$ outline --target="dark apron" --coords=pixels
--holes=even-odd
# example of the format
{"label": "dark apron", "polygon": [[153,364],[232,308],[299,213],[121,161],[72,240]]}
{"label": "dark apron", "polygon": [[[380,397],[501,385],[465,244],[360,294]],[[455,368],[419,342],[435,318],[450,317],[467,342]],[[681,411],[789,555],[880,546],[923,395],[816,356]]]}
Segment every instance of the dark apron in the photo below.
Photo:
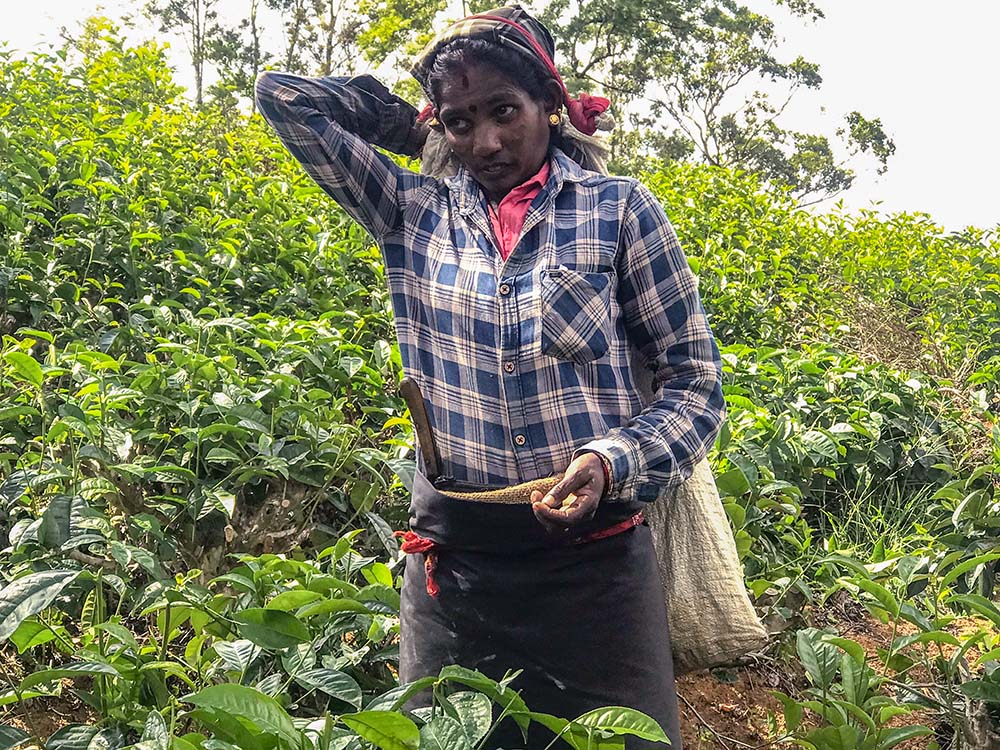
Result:
{"label": "dark apron", "polygon": [[[438,673],[443,666],[455,664],[480,671],[498,681],[509,671],[522,670],[510,687],[519,692],[530,710],[571,719],[595,708],[617,705],[639,709],[659,722],[677,749],[680,745],[676,696],[665,605],[649,529],[645,525],[596,541],[577,544],[551,536],[535,518],[530,505],[505,505],[457,500],[442,495],[419,473],[415,476],[411,507],[411,530],[438,543],[434,580],[440,590],[435,598],[428,595],[424,553],[408,555],[402,592],[400,671],[401,683]],[[531,724],[526,745],[515,723],[506,719],[490,738],[487,748],[546,748],[553,735],[539,724]],[[642,504],[611,503],[600,506],[596,517],[583,532],[607,528],[634,515]],[[626,748],[657,747],[649,742],[628,739]],[[430,695],[423,695],[414,705],[429,703]]]}

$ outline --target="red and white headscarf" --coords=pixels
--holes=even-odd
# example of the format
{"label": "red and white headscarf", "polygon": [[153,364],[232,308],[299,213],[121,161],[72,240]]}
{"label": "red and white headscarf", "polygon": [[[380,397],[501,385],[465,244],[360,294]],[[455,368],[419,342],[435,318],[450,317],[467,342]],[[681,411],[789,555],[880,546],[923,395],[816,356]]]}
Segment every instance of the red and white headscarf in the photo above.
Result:
{"label": "red and white headscarf", "polygon": [[[411,72],[430,99],[428,79],[437,52],[449,42],[459,38],[480,38],[512,49],[541,65],[561,87],[570,123],[581,133],[592,136],[600,125],[598,117],[609,107],[609,100],[583,92],[575,98],[571,97],[553,61],[555,49],[551,35],[545,27],[517,4],[469,16],[451,25],[434,38],[416,58]],[[425,110],[425,116],[430,116],[430,110]]]}

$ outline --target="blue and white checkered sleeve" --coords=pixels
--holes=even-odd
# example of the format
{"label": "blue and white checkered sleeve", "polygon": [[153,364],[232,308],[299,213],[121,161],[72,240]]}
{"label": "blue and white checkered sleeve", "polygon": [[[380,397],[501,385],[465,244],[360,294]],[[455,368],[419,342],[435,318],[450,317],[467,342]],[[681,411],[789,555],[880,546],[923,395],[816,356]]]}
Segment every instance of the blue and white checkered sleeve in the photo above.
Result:
{"label": "blue and white checkered sleeve", "polygon": [[719,352],[698,294],[697,282],[662,207],[648,189],[638,183],[631,193],[622,230],[618,261],[619,299],[630,342],[637,350],[644,364],[654,371],[654,401],[625,426],[583,446],[577,453],[591,449],[609,458],[613,469],[613,491],[610,499],[654,500],[662,489],[678,485],[690,476],[696,463],[702,459],[718,432],[725,413]]}
{"label": "blue and white checkered sleeve", "polygon": [[406,201],[427,179],[398,165],[352,132],[361,113],[352,112],[350,106],[355,96],[342,78],[311,78],[285,73],[267,71],[260,74],[255,85],[256,102],[261,113],[287,148],[316,182],[349,214],[379,239],[400,226]]}

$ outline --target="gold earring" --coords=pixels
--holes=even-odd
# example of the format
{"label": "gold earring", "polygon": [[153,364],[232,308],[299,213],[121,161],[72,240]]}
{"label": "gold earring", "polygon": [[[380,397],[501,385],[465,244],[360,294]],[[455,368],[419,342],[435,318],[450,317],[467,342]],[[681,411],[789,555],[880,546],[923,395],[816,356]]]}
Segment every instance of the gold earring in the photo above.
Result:
{"label": "gold earring", "polygon": [[561,119],[560,115],[558,113],[554,113],[549,116],[549,122],[551,126],[556,126],[560,123]]}
{"label": "gold earring", "polygon": [[428,120],[428,126],[433,127],[437,127],[439,124],[439,120],[435,117],[433,117]]}

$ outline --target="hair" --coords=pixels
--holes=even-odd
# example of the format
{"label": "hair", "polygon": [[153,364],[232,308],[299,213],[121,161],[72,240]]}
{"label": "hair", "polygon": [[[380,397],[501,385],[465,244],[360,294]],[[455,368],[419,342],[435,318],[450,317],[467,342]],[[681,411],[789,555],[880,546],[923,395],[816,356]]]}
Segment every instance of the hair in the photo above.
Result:
{"label": "hair", "polygon": [[520,87],[535,101],[545,102],[548,84],[555,80],[542,66],[532,61],[525,55],[505,46],[493,43],[481,38],[461,37],[445,43],[435,55],[427,77],[427,87],[435,102],[439,99],[442,86],[446,80],[469,64],[489,66],[499,71]]}
{"label": "hair", "polygon": [[[433,102],[437,103],[443,83],[465,65],[474,64],[489,66],[499,71],[527,93],[535,101],[544,103],[554,79],[545,68],[528,57],[510,48],[481,38],[461,37],[446,43],[436,53],[427,76],[426,87]],[[584,168],[606,174],[607,146],[602,139],[579,132],[563,114],[560,124],[551,130],[550,147],[558,147]],[[455,173],[459,163],[442,132],[432,129],[422,152],[421,171],[432,176],[442,177]]]}

